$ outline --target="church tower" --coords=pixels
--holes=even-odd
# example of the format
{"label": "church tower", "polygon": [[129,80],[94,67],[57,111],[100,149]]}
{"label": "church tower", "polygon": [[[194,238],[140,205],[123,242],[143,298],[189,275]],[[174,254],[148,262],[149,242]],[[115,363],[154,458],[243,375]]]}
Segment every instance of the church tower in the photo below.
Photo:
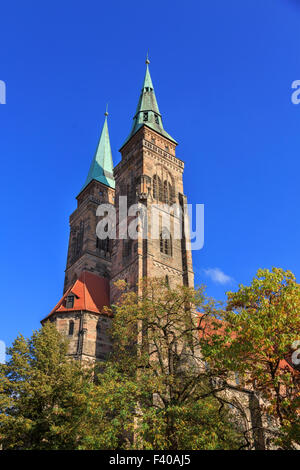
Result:
{"label": "church tower", "polygon": [[64,292],[77,280],[84,269],[109,279],[110,275],[111,261],[111,241],[107,239],[103,240],[98,239],[96,232],[97,221],[96,211],[99,204],[108,203],[114,204],[115,183],[113,176],[113,163],[107,121],[108,112],[105,112],[105,119],[102,131],[95,155],[90,167],[86,181],[77,198],[77,209],[70,215],[70,232],[64,288]]}
{"label": "church tower", "polygon": [[[188,221],[186,211],[186,197],[183,190],[183,177],[184,162],[175,156],[177,142],[165,131],[157,102],[149,69],[149,61],[147,57],[145,76],[131,131],[120,150],[122,158],[119,164],[113,169],[112,156],[107,123],[107,111],[99,142],[85,182],[77,198],[77,207],[70,217],[70,233],[63,296],[48,316],[42,320],[42,324],[49,320],[54,322],[59,331],[68,336],[70,343],[69,354],[77,359],[87,361],[104,360],[111,349],[108,331],[111,321],[108,315],[103,313],[103,307],[114,304],[120,295],[114,283],[120,279],[126,280],[129,288],[140,290],[140,279],[147,277],[162,277],[171,287],[179,284],[193,287],[194,281]],[[101,219],[97,215],[97,209],[102,203],[114,206],[116,213],[116,237],[98,238],[96,228]],[[134,223],[134,231],[130,230],[131,223]]]}
{"label": "church tower", "polygon": [[63,296],[47,317],[42,320],[42,324],[48,320],[55,322],[57,329],[69,338],[69,354],[80,361],[93,362],[97,360],[104,360],[111,349],[111,343],[107,332],[110,326],[110,318],[103,311],[103,307],[110,305],[110,288],[109,283],[111,264],[111,239],[100,240],[96,234],[96,227],[99,220],[96,214],[97,207],[104,203],[114,204],[115,183],[113,176],[113,163],[107,121],[108,114],[106,110],[104,124],[95,155],[93,159],[85,182],[77,198],[77,207],[70,217],[70,233]]}
{"label": "church tower", "polygon": [[[112,255],[111,286],[111,302],[115,303],[119,294],[113,283],[119,279],[126,279],[129,288],[138,288],[140,279],[147,277],[163,277],[170,285],[181,284],[189,286],[194,286],[194,281],[187,214],[185,213],[186,197],[183,190],[183,177],[184,162],[175,156],[177,143],[164,129],[161,114],[159,110],[149,69],[149,61],[147,57],[146,64],[146,72],[130,134],[120,149],[122,157],[120,162],[114,169],[114,176],[116,185],[117,233]],[[134,204],[141,204],[141,222],[138,228],[136,239],[133,239],[124,232],[124,225],[129,225],[133,215],[130,213],[125,219],[120,216],[122,205],[124,213],[124,196],[127,196],[127,209]],[[169,210],[175,203],[180,209],[180,214],[171,211],[168,219]],[[180,229],[181,236],[175,236]]]}

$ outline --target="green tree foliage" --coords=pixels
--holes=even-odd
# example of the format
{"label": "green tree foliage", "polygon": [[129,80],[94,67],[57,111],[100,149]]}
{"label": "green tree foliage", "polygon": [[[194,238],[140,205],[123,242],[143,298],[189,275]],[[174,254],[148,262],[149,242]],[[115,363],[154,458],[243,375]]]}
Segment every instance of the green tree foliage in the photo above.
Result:
{"label": "green tree foliage", "polygon": [[197,316],[190,305],[204,305],[204,295],[185,288],[171,290],[158,281],[152,281],[150,285],[144,285],[144,294],[142,298],[131,292],[125,293],[120,304],[116,306],[112,330],[114,353],[108,361],[100,364],[100,370],[96,375],[94,370],[67,356],[68,341],[56,331],[54,324],[48,323],[28,340],[19,336],[8,352],[10,356],[8,363],[0,366],[0,442],[4,449],[178,449],[204,449],[237,448],[240,444],[238,433],[226,407],[222,407],[219,401],[212,396],[207,370],[198,371],[199,352],[193,349],[198,342]]}
{"label": "green tree foliage", "polygon": [[[227,310],[221,310],[214,301],[205,297],[203,288],[196,290],[180,286],[172,289],[159,279],[145,280],[139,293],[124,289],[120,301],[112,308],[114,314],[112,328],[113,352],[105,363],[99,363],[95,368],[71,359],[67,354],[68,341],[58,333],[54,325],[49,322],[29,339],[19,336],[8,352],[10,356],[8,363],[0,366],[0,442],[4,449],[226,449],[253,448],[249,433],[245,433],[243,403],[237,414],[235,393],[250,395],[257,392],[264,402],[263,412],[277,422],[277,428],[269,432],[274,444],[282,448],[294,448],[299,441],[299,375],[283,359],[288,357],[292,343],[299,338],[300,289],[292,273],[273,268],[272,272],[260,270],[250,286],[240,286],[237,293],[228,293]],[[239,372],[239,383],[233,382],[234,373]],[[265,422],[256,426],[266,427]]]}
{"label": "green tree foliage", "polygon": [[[109,371],[114,370],[116,386],[122,379],[135,395],[134,407],[131,411],[134,417],[133,436],[133,447],[148,449],[221,449],[237,448],[242,444],[234,421],[230,416],[229,409],[214,396],[210,373],[205,367],[199,347],[199,310],[210,310],[214,304],[206,299],[202,288],[197,291],[190,288],[180,286],[171,290],[162,280],[145,280],[142,286],[142,295],[132,292],[124,292],[119,302],[114,308],[114,317],[111,331],[114,347],[114,352],[108,363]],[[103,380],[104,388],[107,381],[103,373],[99,380]]]}
{"label": "green tree foliage", "polygon": [[229,292],[226,312],[219,311],[205,321],[207,334],[202,342],[202,350],[215,373],[224,377],[228,377],[228,371],[238,372],[243,385],[237,388],[257,391],[264,403],[263,410],[277,427],[271,436],[274,443],[284,448],[293,448],[296,443],[300,444],[300,386],[299,373],[286,362],[284,358],[290,359],[291,347],[293,342],[300,339],[300,286],[291,272],[273,267],[272,271],[259,269],[250,286],[240,285],[237,293]]}
{"label": "green tree foliage", "polygon": [[29,340],[20,335],[9,350],[10,358],[7,364],[0,366],[0,439],[4,449],[70,449],[77,448],[86,433],[85,415],[89,406],[88,396],[92,385],[86,370],[82,369],[79,363],[71,360],[67,356],[67,342],[57,331],[54,325],[48,323],[39,331],[35,332]]}

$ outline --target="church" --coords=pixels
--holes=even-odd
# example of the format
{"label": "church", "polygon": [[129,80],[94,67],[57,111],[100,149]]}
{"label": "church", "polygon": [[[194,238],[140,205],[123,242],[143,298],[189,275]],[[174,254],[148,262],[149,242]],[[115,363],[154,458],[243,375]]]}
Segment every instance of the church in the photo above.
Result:
{"label": "church", "polygon": [[[125,280],[129,289],[139,290],[141,278],[156,277],[163,278],[170,286],[179,284],[194,287],[194,279],[188,222],[186,211],[187,198],[183,189],[184,162],[176,156],[177,141],[168,134],[164,128],[149,69],[149,60],[147,56],[145,76],[131,130],[120,149],[121,161],[114,168],[108,128],[108,114],[106,110],[104,123],[99,142],[86,179],[77,197],[77,207],[70,217],[70,232],[63,295],[51,312],[42,320],[42,324],[48,320],[54,322],[59,331],[68,336],[70,341],[69,352],[72,357],[86,361],[104,360],[111,350],[111,344],[107,333],[111,320],[107,314],[103,313],[103,307],[113,305],[118,299],[119,292],[114,283],[121,279]],[[118,216],[125,195],[128,208],[136,204],[142,207],[147,216],[146,236],[128,237],[120,236],[122,220]],[[97,208],[103,204],[116,210],[116,238],[99,238],[97,234],[97,226],[101,218],[97,214]],[[159,208],[157,215],[158,237],[150,236],[153,208]],[[178,206],[181,211],[180,217],[176,211],[168,212],[167,207]],[[180,225],[181,237],[173,236],[174,229]],[[168,227],[164,224],[166,211],[170,214]]]}

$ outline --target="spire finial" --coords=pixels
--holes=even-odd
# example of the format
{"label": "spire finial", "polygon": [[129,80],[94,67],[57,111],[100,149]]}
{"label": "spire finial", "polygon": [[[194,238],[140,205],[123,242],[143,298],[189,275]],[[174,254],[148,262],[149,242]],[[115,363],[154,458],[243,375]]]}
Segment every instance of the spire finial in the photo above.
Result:
{"label": "spire finial", "polygon": [[104,114],[107,118],[108,115],[108,104],[106,104],[106,110]]}
{"label": "spire finial", "polygon": [[150,64],[149,55],[147,50],[146,63],[147,65]]}

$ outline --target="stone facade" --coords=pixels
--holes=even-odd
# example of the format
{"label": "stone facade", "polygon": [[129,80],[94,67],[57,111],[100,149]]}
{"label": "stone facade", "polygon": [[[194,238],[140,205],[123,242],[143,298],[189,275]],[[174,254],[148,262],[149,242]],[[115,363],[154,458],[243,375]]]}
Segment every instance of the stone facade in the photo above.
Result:
{"label": "stone facade", "polygon": [[101,245],[96,234],[96,227],[99,219],[96,215],[96,211],[99,204],[107,203],[114,204],[114,196],[115,190],[95,180],[92,180],[81,192],[77,197],[77,209],[70,215],[70,232],[66,271],[65,275],[64,292],[78,279],[82,271],[86,270],[97,273],[101,276],[108,278],[110,277],[111,261],[111,243]]}
{"label": "stone facade", "polygon": [[[103,360],[110,348],[108,339],[103,332],[99,338],[98,325],[107,323],[101,309],[104,304],[115,304],[120,293],[114,283],[120,279],[126,280],[129,288],[139,290],[141,285],[140,280],[146,277],[161,277],[171,286],[180,285],[193,286],[194,282],[188,220],[185,210],[186,198],[183,189],[184,162],[176,157],[176,141],[164,130],[151,79],[147,60],[146,73],[132,130],[129,137],[120,150],[122,158],[119,164],[113,169],[107,122],[107,113],[96,153],[91,165],[85,185],[77,197],[77,207],[70,217],[70,234],[64,285],[64,295],[58,305],[44,321],[49,318],[56,323],[58,329],[70,338],[70,355],[79,359],[94,360]],[[116,239],[102,240],[97,237],[96,228],[101,219],[97,215],[97,209],[102,203],[112,205],[116,211]],[[99,282],[98,292],[104,287],[101,283],[103,278],[110,283],[110,300],[99,299],[93,290]],[[134,236],[126,231],[124,239],[119,229],[134,222],[137,229]],[[119,222],[121,196],[126,196],[126,213],[124,218]],[[84,297],[91,287],[94,293],[89,306],[85,303]],[[127,214],[134,204],[141,218],[137,219],[137,212]],[[68,298],[74,295],[75,302],[70,308]],[[96,275],[93,279],[81,275],[86,272]],[[178,209],[170,210],[175,204]],[[76,305],[80,305],[80,309],[76,309]]]}
{"label": "stone facade", "polygon": [[[142,216],[136,240],[129,241],[130,247],[126,247],[127,241],[117,237],[113,246],[111,280],[111,299],[113,304],[117,299],[118,293],[114,286],[114,282],[119,279],[125,279],[130,287],[139,288],[139,279],[147,277],[161,277],[167,279],[170,285],[181,284],[194,286],[194,278],[191,252],[188,247],[189,237],[176,238],[176,226],[183,233],[187,233],[188,227],[181,228],[187,220],[183,213],[181,217],[174,213],[168,214],[168,207],[176,204],[183,209],[186,202],[186,198],[183,193],[183,176],[184,164],[175,154],[175,144],[144,125],[121,149],[122,161],[114,168],[114,176],[116,183],[117,235],[120,234],[120,223],[125,223],[129,226],[132,219],[136,219],[133,215],[125,220],[119,221],[119,206],[120,196],[126,196],[128,208],[133,204],[140,204],[144,207],[147,224]],[[162,249],[161,233],[166,228],[171,235],[169,251]],[[157,224],[154,230],[153,221]],[[153,205],[156,209],[153,213]]]}
{"label": "stone facade", "polygon": [[80,311],[76,311],[71,313],[56,313],[51,319],[55,324],[59,332],[67,336],[69,340],[69,354],[76,359],[86,362],[95,362],[95,359],[101,360],[105,360],[108,354],[111,350],[111,344],[108,332],[111,325],[111,319],[105,315],[95,314],[88,312]]}

